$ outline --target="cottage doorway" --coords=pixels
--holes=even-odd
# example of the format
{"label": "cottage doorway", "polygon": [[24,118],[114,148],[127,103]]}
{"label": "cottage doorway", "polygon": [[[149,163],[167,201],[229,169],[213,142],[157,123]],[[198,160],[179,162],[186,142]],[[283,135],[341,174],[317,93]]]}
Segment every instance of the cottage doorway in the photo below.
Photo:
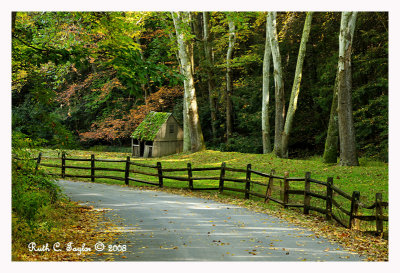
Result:
{"label": "cottage doorway", "polygon": [[148,157],[152,157],[153,143],[153,141],[146,141],[145,144],[144,148],[144,152],[143,157],[148,158]]}
{"label": "cottage doorway", "polygon": [[143,141],[139,141],[140,151],[140,157],[143,157],[144,153],[145,142]]}

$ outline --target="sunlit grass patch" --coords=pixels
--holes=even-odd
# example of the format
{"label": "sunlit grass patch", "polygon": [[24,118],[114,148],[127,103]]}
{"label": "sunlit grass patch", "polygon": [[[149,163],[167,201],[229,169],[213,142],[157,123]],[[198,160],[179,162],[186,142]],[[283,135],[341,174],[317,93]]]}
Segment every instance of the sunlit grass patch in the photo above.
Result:
{"label": "sunlit grass patch", "polygon": [[[334,185],[351,195],[353,191],[359,191],[361,195],[360,200],[366,204],[374,202],[376,192],[381,192],[385,201],[388,197],[388,164],[361,158],[359,167],[340,167],[336,165],[322,163],[321,157],[314,157],[304,160],[278,158],[272,154],[248,154],[232,152],[223,152],[206,150],[201,152],[191,154],[185,153],[158,158],[131,158],[132,161],[153,165],[160,161],[163,168],[187,168],[187,163],[191,163],[192,168],[201,167],[220,167],[222,162],[226,163],[227,167],[245,169],[250,162],[252,170],[269,173],[273,168],[278,176],[287,172],[289,177],[304,177],[306,172],[311,172],[311,177],[325,182],[328,177],[333,177]],[[125,153],[99,152],[71,150],[67,151],[67,157],[90,158],[90,154],[94,154],[96,159],[125,159],[129,154]],[[189,184],[185,181],[178,181],[165,178],[164,183],[165,187],[182,188],[187,188]],[[218,180],[194,180],[194,187],[218,187]],[[124,163],[104,162],[96,162],[96,167],[103,167],[125,169]],[[200,172],[193,172],[193,177],[215,177],[219,176],[219,171],[204,171]],[[129,174],[133,177],[151,182],[158,183],[158,178],[139,174]],[[123,178],[124,172],[96,171],[95,175],[111,175]],[[89,174],[88,170],[66,169],[67,174],[85,175]],[[156,169],[136,166],[131,166],[131,170],[135,169],[144,172],[156,174]],[[231,178],[244,179],[246,174],[227,171],[226,176]],[[67,161],[67,165],[74,166],[90,166],[90,162]],[[225,186],[244,189],[243,183],[226,182]],[[97,178],[96,182],[123,184],[123,181],[114,181],[102,178]],[[258,185],[252,185],[252,191],[265,193],[265,187]],[[187,172],[168,172],[166,175],[174,176],[187,177]],[[61,156],[56,151],[46,150],[44,156]],[[301,189],[305,186],[300,183],[290,183],[291,189]],[[267,180],[253,175],[252,180],[267,183]],[[43,160],[59,164],[61,160]],[[60,173],[60,169],[52,168],[56,173]],[[142,185],[137,182],[132,182],[133,186]],[[89,181],[89,178],[82,178],[83,181]],[[297,199],[302,197],[292,197]],[[325,191],[321,189],[316,191]]]}

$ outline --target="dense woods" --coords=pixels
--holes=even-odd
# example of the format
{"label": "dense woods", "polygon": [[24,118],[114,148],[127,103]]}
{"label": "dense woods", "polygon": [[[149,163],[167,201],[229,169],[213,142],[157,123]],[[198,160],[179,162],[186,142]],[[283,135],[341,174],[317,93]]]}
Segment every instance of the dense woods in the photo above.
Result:
{"label": "dense woods", "polygon": [[341,165],[358,165],[357,157],[363,156],[388,161],[388,13],[380,12],[277,12],[37,12],[18,12],[12,14],[12,134],[21,133],[52,148],[87,148],[94,145],[129,146],[129,136],[149,111],[171,111],[184,128],[186,152],[207,149],[253,153],[266,153],[274,151],[277,156],[290,158],[324,154],[324,162],[336,163],[339,156]]}

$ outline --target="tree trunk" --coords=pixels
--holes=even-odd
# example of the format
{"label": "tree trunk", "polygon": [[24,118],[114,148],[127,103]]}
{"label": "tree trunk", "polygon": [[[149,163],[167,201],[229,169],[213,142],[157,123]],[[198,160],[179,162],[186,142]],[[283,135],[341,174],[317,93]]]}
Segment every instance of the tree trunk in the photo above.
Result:
{"label": "tree trunk", "polygon": [[274,152],[278,157],[282,157],[281,153],[282,149],[282,135],[284,122],[285,110],[284,85],[282,74],[281,58],[279,50],[279,46],[278,42],[276,26],[276,12],[269,12],[267,16],[267,26],[269,31],[269,35],[273,60],[274,68],[275,95],[275,125],[274,148]]}
{"label": "tree trunk", "polygon": [[282,149],[281,154],[283,158],[288,158],[288,143],[291,130],[296,109],[297,109],[297,103],[300,90],[300,85],[302,77],[302,69],[304,61],[306,50],[306,45],[308,40],[311,27],[312,16],[313,14],[312,12],[308,12],[306,18],[304,26],[298,55],[295,73],[289,105],[286,118],[284,129],[282,133]]}
{"label": "tree trunk", "polygon": [[[187,104],[187,92],[185,91],[183,97],[183,152],[187,152],[191,151],[191,139],[190,132],[189,127],[190,129],[189,118],[189,114]],[[184,87],[186,91],[186,86],[187,85],[184,80]]]}
{"label": "tree trunk", "polygon": [[339,38],[339,53],[338,72],[339,76],[338,87],[339,85],[338,94],[338,123],[339,131],[340,153],[340,166],[359,166],[357,155],[354,124],[353,120],[351,90],[352,88],[351,73],[351,57],[352,41],[354,32],[357,13],[355,12],[342,12],[341,26]]}
{"label": "tree trunk", "polygon": [[[190,61],[192,72],[193,77],[195,74],[195,66],[194,51],[195,44],[194,39],[189,40],[191,41],[186,41],[188,49],[188,56],[190,57]],[[188,20],[189,24],[193,30],[193,16],[192,12],[187,12],[188,16]]]}
{"label": "tree trunk", "polygon": [[203,12],[203,17],[204,39],[203,37],[204,44],[205,60],[206,64],[207,76],[208,91],[209,99],[209,104],[211,116],[211,125],[212,133],[214,141],[216,140],[217,136],[216,123],[217,119],[216,114],[216,107],[214,98],[215,96],[214,92],[215,92],[214,68],[212,56],[212,48],[210,35],[209,28],[209,12]]}
{"label": "tree trunk", "polygon": [[232,95],[233,91],[232,84],[232,74],[231,61],[235,42],[236,38],[235,25],[233,21],[228,17],[229,33],[229,41],[227,53],[226,58],[226,110],[226,140],[228,141],[232,134],[233,128],[233,116]]}
{"label": "tree trunk", "polygon": [[[146,87],[145,83],[141,83],[141,88],[143,92],[144,96],[145,104],[147,104],[147,98],[149,95],[148,91]],[[136,43],[138,44],[139,48],[139,52],[141,59],[143,62],[145,61],[141,46],[140,40],[139,37],[136,37]],[[149,79],[147,72],[146,74],[146,78],[147,78],[149,82]]]}
{"label": "tree trunk", "polygon": [[[171,12],[175,27],[179,52],[179,57],[181,65],[181,71],[185,77],[184,82],[184,118],[187,117],[187,123],[184,122],[184,127],[187,126],[189,130],[191,152],[196,152],[205,149],[205,146],[202,132],[198,112],[197,101],[196,96],[196,92],[194,84],[192,66],[185,34],[185,30],[184,27],[189,27],[189,15],[185,12]],[[184,138],[187,137],[184,133]],[[184,143],[185,145],[185,138]]]}
{"label": "tree trunk", "polygon": [[272,150],[270,138],[270,134],[269,111],[269,80],[270,76],[271,56],[271,47],[269,38],[269,34],[267,24],[266,27],[266,36],[264,56],[263,63],[263,69],[262,104],[262,132],[263,152],[264,154],[271,153]]}
{"label": "tree trunk", "polygon": [[339,138],[338,133],[338,73],[337,71],[334,85],[333,98],[331,107],[330,116],[326,139],[325,143],[325,147],[323,157],[323,163],[337,163],[338,151]]}
{"label": "tree trunk", "polygon": [[202,13],[198,12],[191,12],[193,20],[192,19],[192,24],[193,34],[195,35],[194,50],[194,67],[198,67],[201,62],[204,58],[204,53],[202,39],[203,41],[203,32],[202,25],[203,21],[202,17]]}
{"label": "tree trunk", "polygon": [[[189,121],[188,114],[186,104],[186,92],[184,92],[182,106],[183,104],[183,152],[189,152],[191,149],[191,142],[189,128],[188,119]],[[177,51],[175,54],[177,61],[179,65],[180,71],[180,72],[183,76],[184,74],[180,58],[179,59],[179,54]],[[173,33],[169,32],[169,36],[172,42],[173,41],[174,41]],[[184,81],[184,85],[186,84]]]}

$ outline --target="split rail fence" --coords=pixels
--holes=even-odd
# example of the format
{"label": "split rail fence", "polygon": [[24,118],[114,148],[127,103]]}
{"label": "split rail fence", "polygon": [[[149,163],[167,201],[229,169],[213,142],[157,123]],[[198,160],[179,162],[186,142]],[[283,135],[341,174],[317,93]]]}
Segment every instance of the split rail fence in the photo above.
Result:
{"label": "split rail fence", "polygon": [[[374,203],[368,207],[360,201],[360,191],[353,191],[351,195],[345,192],[334,185],[332,177],[328,177],[326,181],[321,181],[311,178],[311,173],[307,172],[304,177],[289,177],[287,172],[284,176],[277,176],[273,169],[269,174],[253,170],[250,163],[246,169],[230,168],[224,162],[218,167],[205,167],[195,168],[188,162],[186,168],[163,168],[160,161],[155,165],[133,162],[129,156],[125,159],[96,159],[92,153],[91,158],[68,158],[64,152],[60,158],[43,157],[41,153],[36,159],[36,169],[40,166],[62,169],[60,173],[48,173],[52,175],[61,176],[61,178],[71,177],[80,178],[89,178],[93,183],[97,179],[102,178],[123,181],[128,186],[131,181],[160,187],[164,187],[164,179],[187,182],[188,190],[214,190],[219,192],[230,191],[243,193],[246,200],[253,196],[263,198],[266,203],[273,202],[280,204],[285,208],[301,208],[304,214],[308,214],[313,211],[323,214],[327,220],[334,220],[342,226],[350,229],[354,228],[359,229],[361,221],[371,222],[375,221],[373,233],[384,234],[384,222],[388,223],[388,215],[383,212],[388,210],[388,202],[382,201],[382,193],[376,193]],[[118,168],[96,167],[96,162],[117,163],[124,163],[124,168]],[[217,181],[213,187],[194,187],[195,181],[203,181]],[[90,175],[67,174],[66,169],[77,169],[90,171]],[[219,175],[199,177],[192,174],[206,171],[219,171]],[[96,174],[97,171],[123,172],[125,176],[102,175]],[[90,162],[90,167],[77,166],[67,163],[72,161],[79,162]],[[42,159],[59,160],[61,164],[51,164],[42,162]],[[227,176],[228,173],[241,173],[243,178]],[[136,174],[146,177],[154,177],[152,181],[132,176]],[[370,215],[360,214],[361,209],[365,211],[371,211]],[[171,172],[186,173],[186,175],[170,175]],[[257,191],[251,190],[255,184],[259,187]],[[314,185],[319,186],[319,190],[311,190]],[[256,181],[254,177],[264,179]],[[345,201],[349,206],[346,210]],[[316,199],[320,202],[311,202]],[[237,187],[231,186],[233,182]],[[143,171],[139,167],[148,170]],[[341,198],[340,203],[337,198]],[[153,170],[152,174],[149,169]]]}

